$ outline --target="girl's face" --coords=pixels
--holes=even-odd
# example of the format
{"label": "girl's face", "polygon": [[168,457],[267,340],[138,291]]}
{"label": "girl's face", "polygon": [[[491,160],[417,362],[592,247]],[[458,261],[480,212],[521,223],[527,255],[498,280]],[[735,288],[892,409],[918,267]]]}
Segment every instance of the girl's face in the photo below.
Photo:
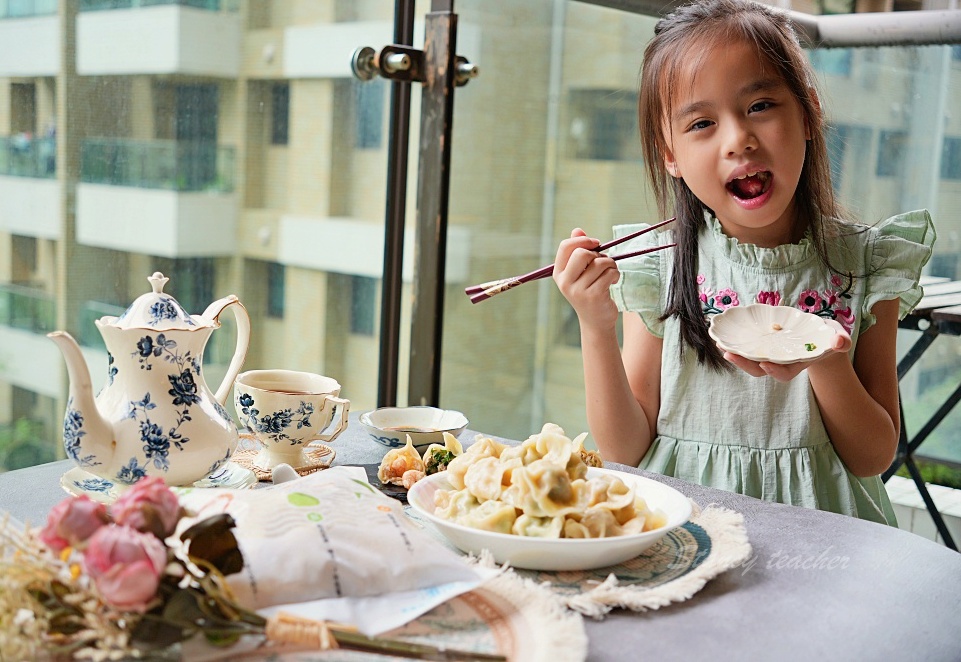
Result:
{"label": "girl's face", "polygon": [[803,166],[809,127],[799,102],[783,80],[763,65],[755,48],[741,41],[715,47],[699,64],[684,66],[673,91],[671,116],[665,118],[664,131],[668,148],[665,154],[665,165],[672,176],[682,178],[700,201],[715,213],[726,233],[742,242],[768,247],[795,241],[794,196]]}

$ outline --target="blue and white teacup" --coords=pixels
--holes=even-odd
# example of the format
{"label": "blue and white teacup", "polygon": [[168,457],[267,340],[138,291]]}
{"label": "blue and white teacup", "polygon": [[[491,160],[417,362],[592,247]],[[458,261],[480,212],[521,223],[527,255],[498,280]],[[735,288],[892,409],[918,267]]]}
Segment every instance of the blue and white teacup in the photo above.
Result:
{"label": "blue and white teacup", "polygon": [[350,401],[339,397],[341,386],[335,379],[312,373],[279,369],[246,371],[237,376],[234,386],[234,402],[240,423],[251,431],[263,447],[254,460],[255,467],[268,470],[279,464],[284,463],[296,468],[309,463],[303,452],[309,443],[315,441],[331,442],[347,427]]}

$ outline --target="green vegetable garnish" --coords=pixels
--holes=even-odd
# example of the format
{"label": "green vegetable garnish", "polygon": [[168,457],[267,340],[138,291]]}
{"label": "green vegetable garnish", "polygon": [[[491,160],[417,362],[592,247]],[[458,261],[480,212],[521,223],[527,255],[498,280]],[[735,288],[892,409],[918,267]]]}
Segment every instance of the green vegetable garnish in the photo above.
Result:
{"label": "green vegetable garnish", "polygon": [[816,345],[813,343],[807,343],[806,342],[805,347],[807,351],[813,351],[816,349]]}
{"label": "green vegetable garnish", "polygon": [[447,465],[453,460],[455,456],[453,452],[449,451],[445,451],[441,452],[433,452],[425,464],[425,474],[430,475],[447,469]]}

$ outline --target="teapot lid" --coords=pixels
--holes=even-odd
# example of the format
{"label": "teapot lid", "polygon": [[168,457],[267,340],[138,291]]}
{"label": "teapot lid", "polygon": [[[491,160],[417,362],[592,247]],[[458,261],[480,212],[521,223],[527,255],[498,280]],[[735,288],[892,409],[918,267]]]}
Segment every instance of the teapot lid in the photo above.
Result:
{"label": "teapot lid", "polygon": [[124,329],[135,328],[147,328],[166,331],[179,329],[192,330],[217,325],[214,320],[190,315],[171,295],[163,293],[163,288],[169,279],[160,272],[156,272],[148,278],[153,290],[138,297],[124,312],[121,316],[112,320],[104,318],[104,322],[112,326]]}

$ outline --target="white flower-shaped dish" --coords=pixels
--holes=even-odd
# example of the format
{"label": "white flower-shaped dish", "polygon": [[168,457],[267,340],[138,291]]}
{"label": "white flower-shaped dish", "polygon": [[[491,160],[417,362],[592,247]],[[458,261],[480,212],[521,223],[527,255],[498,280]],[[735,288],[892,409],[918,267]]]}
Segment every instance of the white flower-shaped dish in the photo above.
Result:
{"label": "white flower-shaped dish", "polygon": [[709,333],[721,349],[755,361],[788,364],[816,359],[832,349],[838,331],[823,318],[792,307],[761,304],[752,304],[747,306],[737,306],[729,308],[713,317],[710,322]]}
{"label": "white flower-shaped dish", "polygon": [[691,502],[686,496],[669,486],[646,477],[599,468],[588,468],[588,479],[605,474],[619,478],[644,499],[650,508],[663,510],[667,520],[665,526],[650,531],[634,534],[601,538],[583,539],[529,537],[488,531],[460,525],[435,515],[434,493],[440,489],[451,489],[444,471],[419,480],[408,492],[408,501],[414,511],[429,522],[449,541],[460,550],[477,555],[486,548],[497,563],[507,563],[517,568],[551,571],[567,571],[584,570],[615,565],[637,556],[657,542],[671,530],[686,523],[692,515]]}
{"label": "white flower-shaped dish", "polygon": [[464,414],[455,410],[446,410],[428,406],[412,406],[408,407],[385,407],[362,413],[359,420],[371,439],[377,443],[388,448],[403,448],[409,435],[415,448],[422,451],[431,443],[444,444],[443,433],[447,432],[457,437],[465,430],[469,422]]}

